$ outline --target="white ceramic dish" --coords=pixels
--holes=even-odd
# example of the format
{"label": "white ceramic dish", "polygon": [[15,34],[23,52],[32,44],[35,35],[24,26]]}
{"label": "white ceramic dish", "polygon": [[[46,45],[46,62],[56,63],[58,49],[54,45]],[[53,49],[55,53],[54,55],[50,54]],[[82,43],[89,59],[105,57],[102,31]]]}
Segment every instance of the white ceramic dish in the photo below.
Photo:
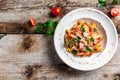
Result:
{"label": "white ceramic dish", "polygon": [[[109,61],[110,61],[110,60],[113,56],[117,47],[118,41],[118,37],[116,29],[113,23],[109,17],[108,17],[103,13],[102,12],[95,9],[89,8],[81,8],[74,10],[65,15],[61,20],[57,26],[54,36],[54,44],[56,51],[58,55],[63,61],[65,63],[69,66],[75,69],[85,71],[93,70],[103,66],[104,65]],[[102,42],[103,44],[103,48],[104,48],[103,52],[93,54],[91,57],[76,57],[71,54],[67,52],[66,51],[65,47],[64,46],[64,39],[65,29],[69,29],[73,26],[72,25],[76,23],[79,19],[87,20],[88,22],[93,21],[95,21],[104,38]]]}

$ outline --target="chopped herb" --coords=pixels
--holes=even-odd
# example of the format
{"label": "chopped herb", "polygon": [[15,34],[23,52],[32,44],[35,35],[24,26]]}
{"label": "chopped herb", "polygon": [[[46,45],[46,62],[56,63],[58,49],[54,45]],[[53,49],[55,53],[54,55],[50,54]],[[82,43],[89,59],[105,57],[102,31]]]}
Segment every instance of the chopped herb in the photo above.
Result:
{"label": "chopped herb", "polygon": [[119,0],[113,0],[113,3],[117,5],[118,3],[119,5]]}
{"label": "chopped herb", "polygon": [[66,45],[69,46],[71,44],[69,40],[66,39]]}
{"label": "chopped herb", "polygon": [[42,30],[43,26],[43,24],[41,23],[39,23],[37,28],[36,29],[37,34],[38,33]]}
{"label": "chopped herb", "polygon": [[97,32],[97,28],[94,28],[94,32]]}
{"label": "chopped herb", "polygon": [[90,52],[91,50],[88,46],[86,49],[86,52]]}
{"label": "chopped herb", "polygon": [[72,50],[72,54],[76,55],[77,54],[77,50]]}
{"label": "chopped herb", "polygon": [[81,31],[84,31],[84,27],[82,25],[80,28]]}
{"label": "chopped herb", "polygon": [[73,41],[76,42],[74,43],[79,42],[80,39],[82,39],[78,36],[78,37],[73,39]]}
{"label": "chopped herb", "polygon": [[93,42],[94,42],[94,38],[90,38],[90,41]]}

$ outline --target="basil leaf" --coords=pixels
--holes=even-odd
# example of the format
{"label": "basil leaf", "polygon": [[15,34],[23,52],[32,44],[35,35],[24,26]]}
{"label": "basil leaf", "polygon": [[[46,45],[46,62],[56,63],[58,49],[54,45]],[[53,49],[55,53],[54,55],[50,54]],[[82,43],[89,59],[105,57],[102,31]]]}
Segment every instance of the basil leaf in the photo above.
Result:
{"label": "basil leaf", "polygon": [[77,54],[77,50],[72,50],[72,54],[76,55]]}
{"label": "basil leaf", "polygon": [[80,28],[81,31],[84,31],[84,29],[82,25]]}
{"label": "basil leaf", "polygon": [[90,38],[90,41],[93,42],[94,42],[94,38]]}
{"label": "basil leaf", "polygon": [[95,31],[93,32],[97,32],[98,31],[97,28],[92,29]]}
{"label": "basil leaf", "polygon": [[86,49],[86,52],[90,52],[91,50],[88,46]]}

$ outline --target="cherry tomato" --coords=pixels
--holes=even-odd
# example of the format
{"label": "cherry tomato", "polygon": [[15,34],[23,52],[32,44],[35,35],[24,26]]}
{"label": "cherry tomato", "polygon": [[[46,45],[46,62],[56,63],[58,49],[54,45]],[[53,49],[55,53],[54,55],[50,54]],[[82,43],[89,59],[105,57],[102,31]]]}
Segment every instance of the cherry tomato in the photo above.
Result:
{"label": "cherry tomato", "polygon": [[36,20],[32,17],[30,17],[30,20],[33,26],[37,25],[37,24]]}
{"label": "cherry tomato", "polygon": [[55,17],[56,16],[60,15],[60,11],[61,11],[59,7],[55,7],[52,9],[52,13]]}
{"label": "cherry tomato", "polygon": [[83,56],[87,53],[85,52],[79,52],[75,55],[79,56]]}
{"label": "cherry tomato", "polygon": [[89,34],[92,35],[93,33],[93,28],[89,28]]}
{"label": "cherry tomato", "polygon": [[117,8],[112,8],[110,12],[112,16],[116,16],[120,15],[120,10]]}

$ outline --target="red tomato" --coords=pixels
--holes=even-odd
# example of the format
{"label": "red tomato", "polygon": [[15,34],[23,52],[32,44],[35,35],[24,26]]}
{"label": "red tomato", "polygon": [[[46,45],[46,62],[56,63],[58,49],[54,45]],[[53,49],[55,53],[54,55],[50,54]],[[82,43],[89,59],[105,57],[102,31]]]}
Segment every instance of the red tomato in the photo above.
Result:
{"label": "red tomato", "polygon": [[116,16],[120,15],[120,10],[116,8],[112,8],[110,12],[112,16]]}
{"label": "red tomato", "polygon": [[90,35],[94,34],[93,33],[93,28],[89,28]]}
{"label": "red tomato", "polygon": [[83,56],[87,53],[85,52],[79,52],[75,55],[79,56]]}
{"label": "red tomato", "polygon": [[52,13],[55,17],[56,16],[60,15],[60,8],[59,7],[55,7],[52,9]]}

